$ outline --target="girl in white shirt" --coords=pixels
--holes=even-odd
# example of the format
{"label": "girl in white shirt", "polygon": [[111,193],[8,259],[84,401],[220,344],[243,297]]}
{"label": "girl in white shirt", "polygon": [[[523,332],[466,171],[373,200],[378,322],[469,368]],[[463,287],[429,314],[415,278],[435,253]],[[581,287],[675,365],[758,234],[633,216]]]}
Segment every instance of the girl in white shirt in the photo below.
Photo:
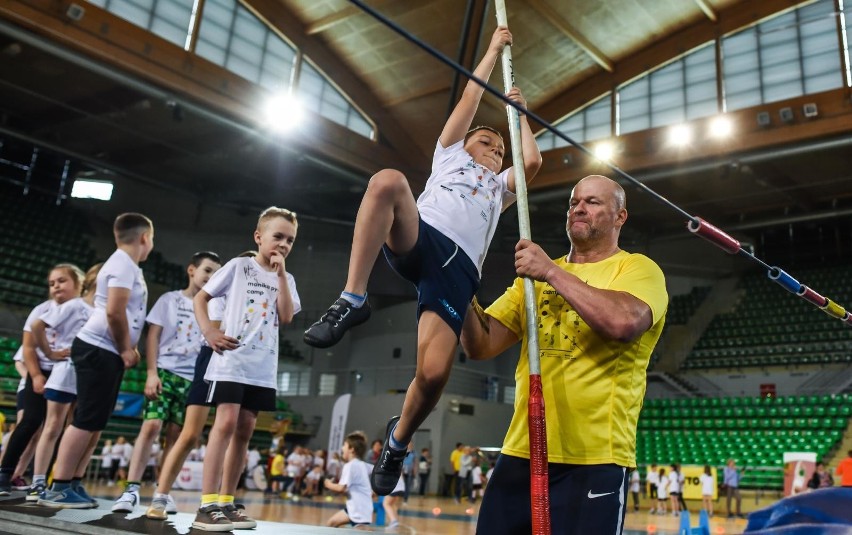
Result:
{"label": "girl in white shirt", "polygon": [[668,476],[668,493],[669,493],[673,516],[679,516],[680,504],[679,505],[680,483],[680,475],[676,465],[671,465],[672,469]]}
{"label": "girl in white shirt", "polygon": [[668,485],[666,484],[668,480],[666,476],[664,468],[660,468],[658,473],[659,483],[657,487],[657,510],[656,514],[662,515],[666,515],[666,503],[668,496]]}
{"label": "girl in white shirt", "polygon": [[705,465],[703,474],[699,478],[702,490],[702,498],[704,509],[707,511],[709,516],[713,516],[713,496],[716,482],[714,477],[712,475],[712,471],[710,465]]}
{"label": "girl in white shirt", "polygon": [[43,424],[46,416],[46,400],[44,396],[45,383],[57,361],[68,358],[69,352],[67,346],[62,348],[53,346],[58,335],[54,330],[48,330],[41,340],[37,339],[32,330],[32,326],[40,317],[58,306],[79,296],[84,275],[79,268],[70,264],[59,264],[50,271],[48,279],[51,300],[39,305],[30,313],[24,327],[22,350],[25,364],[28,374],[22,396],[23,417],[19,421],[7,444],[0,466],[0,496],[9,495],[14,471],[23,453],[36,433]]}
{"label": "girl in white shirt", "polygon": [[[32,502],[38,501],[40,495],[45,489],[46,472],[55,449],[56,443],[64,427],[69,412],[76,398],[76,374],[69,358],[65,358],[55,364],[45,385],[44,396],[47,400],[47,412],[42,432],[36,447],[33,481],[25,500]],[[82,280],[82,295],[52,308],[40,316],[32,325],[32,331],[39,345],[43,344],[58,352],[70,351],[71,344],[77,333],[92,314],[96,285],[96,278],[102,264],[99,263],[89,269]],[[52,340],[48,340],[46,328],[50,328]]]}

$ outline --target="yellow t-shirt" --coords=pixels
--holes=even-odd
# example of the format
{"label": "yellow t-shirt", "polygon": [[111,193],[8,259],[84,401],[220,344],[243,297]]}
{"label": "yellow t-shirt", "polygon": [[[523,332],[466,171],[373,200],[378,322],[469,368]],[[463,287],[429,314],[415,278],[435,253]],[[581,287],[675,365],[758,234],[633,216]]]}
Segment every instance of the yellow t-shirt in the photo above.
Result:
{"label": "yellow t-shirt", "polygon": [[454,472],[459,472],[461,465],[461,460],[462,452],[458,449],[454,449],[450,455],[450,459]]}
{"label": "yellow t-shirt", "polygon": [[274,456],[273,461],[270,468],[270,476],[280,476],[284,474],[285,459],[283,455],[279,453]]}
{"label": "yellow t-shirt", "polygon": [[[548,442],[548,457],[550,462],[570,464],[614,464],[635,467],[636,427],[646,388],[646,371],[651,353],[662,332],[668,300],[663,273],[653,261],[642,255],[620,251],[611,257],[597,263],[571,264],[563,257],[554,261],[564,270],[577,276],[592,287],[627,292],[649,305],[653,316],[653,326],[636,340],[627,344],[600,338],[549,284],[535,282],[535,290],[539,316],[539,339]],[[520,278],[485,311],[522,339],[521,355],[515,373],[516,388],[514,414],[502,448],[505,454],[529,459],[527,412],[529,389],[529,370],[525,332],[526,318],[523,299],[523,282]]]}

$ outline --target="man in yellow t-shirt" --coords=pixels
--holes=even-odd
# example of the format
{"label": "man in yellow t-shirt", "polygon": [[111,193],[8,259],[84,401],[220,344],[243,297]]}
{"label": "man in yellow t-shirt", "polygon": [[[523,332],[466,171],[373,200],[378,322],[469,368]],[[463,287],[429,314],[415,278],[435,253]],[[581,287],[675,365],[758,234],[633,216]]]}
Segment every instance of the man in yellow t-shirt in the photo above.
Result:
{"label": "man in yellow t-shirt", "polygon": [[459,479],[459,472],[461,465],[461,458],[463,451],[463,443],[457,442],[455,448],[450,455],[450,461],[453,472],[452,482],[453,486],[453,489],[449,489],[449,484],[447,487],[448,490],[452,490],[454,497],[456,493],[455,490],[462,483]]}
{"label": "man in yellow t-shirt", "polygon": [[[662,331],[668,300],[663,273],[653,261],[643,255],[626,253],[618,247],[618,236],[627,216],[624,190],[615,181],[594,174],[579,181],[572,192],[566,229],[572,246],[567,255],[552,261],[537,244],[523,240],[516,245],[515,266],[518,275],[535,279],[542,380],[547,429],[552,533],[622,533],[625,510],[628,467],[635,466],[636,426],[646,387],[646,370],[650,355]],[[520,278],[485,311],[474,302],[463,327],[462,346],[472,359],[490,359],[521,340],[521,355],[515,372],[516,388],[515,412],[480,511],[477,533],[490,535],[531,533],[528,422],[529,373],[523,284]]]}

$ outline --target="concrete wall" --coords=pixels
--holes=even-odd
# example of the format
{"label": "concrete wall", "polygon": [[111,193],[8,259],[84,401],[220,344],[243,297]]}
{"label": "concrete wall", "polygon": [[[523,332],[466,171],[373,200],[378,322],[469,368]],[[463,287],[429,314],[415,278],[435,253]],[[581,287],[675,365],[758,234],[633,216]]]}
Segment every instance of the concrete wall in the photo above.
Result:
{"label": "concrete wall", "polygon": [[[777,395],[782,396],[795,395],[802,384],[822,371],[822,368],[811,367],[807,369],[775,370],[762,370],[752,369],[747,372],[715,371],[709,371],[698,374],[717,386],[728,396],[760,396],[760,384],[775,384]],[[692,374],[684,374],[687,381]]]}

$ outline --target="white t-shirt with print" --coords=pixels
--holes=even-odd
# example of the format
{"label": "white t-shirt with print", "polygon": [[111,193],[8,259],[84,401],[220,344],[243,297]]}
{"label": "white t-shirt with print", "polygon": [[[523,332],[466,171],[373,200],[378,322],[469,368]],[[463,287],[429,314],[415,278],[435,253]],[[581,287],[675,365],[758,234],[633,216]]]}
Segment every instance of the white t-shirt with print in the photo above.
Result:
{"label": "white t-shirt with print", "polygon": [[106,310],[109,288],[123,288],[131,291],[126,308],[126,313],[131,347],[136,348],[145,320],[148,292],[142,271],[126,252],[118,248],[103,265],[97,277],[97,288],[94,301],[95,309],[92,315],[78,334],[78,338],[85,342],[116,354],[120,353],[107,323]]}
{"label": "white t-shirt with print", "polygon": [[[23,329],[24,332],[32,333],[31,327],[34,322],[49,311],[59,306],[57,302],[53,300],[49,300],[41,303],[32,309],[25,322]],[[51,371],[56,362],[47,358],[36,343],[35,351],[38,358],[39,366],[42,371]],[[49,342],[56,337],[52,328],[46,327],[46,335]],[[21,352],[21,359],[23,362],[23,348],[18,348]],[[50,348],[54,349],[52,343]]]}
{"label": "white t-shirt with print", "polygon": [[[279,320],[277,311],[278,277],[276,273],[264,270],[254,258],[234,258],[227,263],[213,275],[203,289],[208,294],[213,297],[228,295],[223,323],[225,334],[238,340],[239,345],[236,349],[213,354],[204,377],[205,381],[225,381],[276,389],[277,377]],[[287,272],[286,276],[293,303],[294,314],[302,309],[293,276]]]}
{"label": "white t-shirt with print", "polygon": [[458,245],[477,267],[480,274],[485,257],[496,228],[500,213],[514,202],[515,196],[508,188],[509,168],[498,175],[475,162],[470,154],[464,150],[464,142],[460,141],[445,149],[438,140],[433,158],[432,172],[422,193],[416,202],[421,219],[439,231]]}
{"label": "white t-shirt with print", "polygon": [[193,379],[197,357],[201,346],[202,335],[197,323],[194,312],[193,300],[185,295],[182,291],[178,290],[165,293],[157,301],[149,313],[146,319],[148,323],[162,327],[158,348],[157,367],[172,373],[190,381]]}
{"label": "white t-shirt with print", "polygon": [[351,522],[359,524],[372,522],[373,509],[372,504],[372,491],[369,480],[373,466],[359,459],[354,459],[344,464],[339,482],[346,487],[346,510]]}
{"label": "white t-shirt with print", "polygon": [[[55,339],[51,344],[52,350],[68,349],[79,331],[93,313],[94,308],[81,298],[75,298],[50,309],[39,318],[47,325],[51,327],[56,335]],[[56,362],[50,376],[46,382],[45,388],[72,394],[77,394],[77,383],[76,374],[70,358]]]}

